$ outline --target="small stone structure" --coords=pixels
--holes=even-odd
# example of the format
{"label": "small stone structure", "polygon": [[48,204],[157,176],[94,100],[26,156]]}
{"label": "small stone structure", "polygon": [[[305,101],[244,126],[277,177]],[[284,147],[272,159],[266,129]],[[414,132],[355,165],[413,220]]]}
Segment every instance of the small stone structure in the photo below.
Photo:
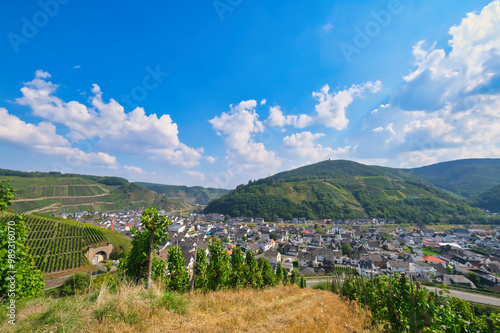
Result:
{"label": "small stone structure", "polygon": [[92,264],[95,264],[104,260],[108,260],[111,253],[114,247],[112,243],[107,243],[109,244],[97,247],[89,247],[89,248],[84,254],[87,258]]}

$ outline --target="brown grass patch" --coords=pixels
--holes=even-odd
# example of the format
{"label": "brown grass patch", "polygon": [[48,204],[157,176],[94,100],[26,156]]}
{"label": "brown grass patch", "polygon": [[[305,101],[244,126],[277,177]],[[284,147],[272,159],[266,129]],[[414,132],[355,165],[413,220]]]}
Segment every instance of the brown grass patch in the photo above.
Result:
{"label": "brown grass patch", "polygon": [[[370,315],[355,305],[350,305],[331,292],[308,289],[300,289],[295,286],[283,286],[262,290],[224,291],[205,294],[198,293],[182,295],[166,292],[159,286],[155,286],[152,291],[146,291],[142,286],[124,285],[115,292],[110,292],[104,285],[98,295],[88,296],[86,302],[75,302],[75,309],[82,323],[72,326],[86,332],[240,332],[268,332],[273,331],[296,332],[370,332]],[[37,310],[46,312],[47,306],[40,307],[40,302],[35,302],[20,311],[19,317],[28,320],[36,317]],[[63,325],[55,323],[36,327],[26,322],[22,329],[50,331],[67,331]],[[50,303],[58,301],[50,299]]]}

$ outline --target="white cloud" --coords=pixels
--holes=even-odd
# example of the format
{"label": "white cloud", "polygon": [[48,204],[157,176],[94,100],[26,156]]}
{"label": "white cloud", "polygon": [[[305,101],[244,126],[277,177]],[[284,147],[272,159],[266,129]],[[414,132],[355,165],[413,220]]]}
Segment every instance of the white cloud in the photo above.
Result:
{"label": "white cloud", "polygon": [[338,158],[339,156],[348,154],[351,150],[351,146],[340,147],[335,150],[329,147],[324,147],[314,141],[326,135],[323,133],[316,133],[314,134],[308,131],[300,132],[283,138],[283,148],[291,159],[304,159],[311,163],[329,158]]}
{"label": "white cloud", "polygon": [[366,121],[367,125],[374,130],[363,138],[362,150],[368,155],[386,156],[398,166],[411,167],[446,160],[474,157],[498,157],[500,152],[500,141],[497,136],[500,131],[500,90],[497,85],[500,80],[500,12],[500,1],[496,0],[484,7],[479,14],[470,13],[457,25],[450,28],[450,52],[431,46],[426,48],[424,41],[418,42],[413,49],[416,68],[410,71],[404,78],[405,84],[396,90],[390,105],[373,112]]}
{"label": "white cloud", "polygon": [[197,171],[185,170],[183,173],[193,178],[201,180],[205,180],[205,175],[201,172]]}
{"label": "white cloud", "polygon": [[323,26],[323,29],[326,31],[330,31],[333,27],[333,26],[329,21],[327,24]]}
{"label": "white cloud", "polygon": [[38,78],[49,78],[52,76],[49,73],[42,70],[37,70],[35,73],[35,77]]}
{"label": "white cloud", "polygon": [[74,65],[74,69],[78,69],[82,67],[80,65],[76,65],[75,67]]}
{"label": "white cloud", "polygon": [[316,113],[312,115],[306,114],[284,116],[280,106],[270,107],[270,115],[266,121],[266,125],[275,127],[292,126],[296,128],[303,128],[318,124],[331,128],[342,130],[346,128],[349,121],[346,116],[347,107],[352,104],[356,97],[362,97],[366,91],[373,93],[378,92],[381,88],[381,81],[372,82],[370,81],[360,85],[353,85],[348,89],[331,93],[329,85],[323,86],[321,90],[317,92],[313,92],[312,95],[318,102],[315,108]]}
{"label": "white cloud", "polygon": [[213,164],[216,160],[216,158],[211,156],[205,156],[205,160],[210,164]]}
{"label": "white cloud", "polygon": [[266,99],[262,99],[260,103],[260,105],[265,105],[267,101]]}
{"label": "white cloud", "polygon": [[124,169],[131,172],[135,174],[145,174],[146,172],[142,169],[140,167],[130,166],[124,165]]}
{"label": "white cloud", "polygon": [[113,99],[106,103],[102,97],[101,89],[97,84],[93,85],[90,101],[92,108],[75,101],[65,102],[55,95],[58,85],[41,79],[51,77],[47,72],[37,71],[35,79],[27,83],[21,89],[23,97],[16,99],[19,104],[26,105],[32,109],[34,115],[41,117],[50,122],[65,125],[69,130],[67,137],[74,143],[93,138],[99,138],[100,142],[98,148],[107,152],[129,154],[139,156],[144,156],[163,163],[188,167],[198,165],[203,153],[203,148],[191,148],[180,142],[178,136],[178,128],[169,115],[165,114],[159,117],[155,114],[146,115],[145,110],[139,107],[130,112],[126,113],[122,105]]}
{"label": "white cloud", "polygon": [[17,145],[33,152],[58,158],[63,161],[69,168],[85,165],[101,165],[116,169],[117,165],[116,157],[101,152],[95,153],[86,153],[72,146],[68,140],[62,136],[56,133],[56,128],[53,124],[46,122],[42,122],[36,125],[27,123],[15,116],[8,113],[5,108],[0,108],[0,141],[8,142]]}
{"label": "white cloud", "polygon": [[235,106],[231,105],[229,113],[224,112],[220,115],[208,121],[212,124],[213,129],[216,130],[218,135],[225,135],[225,143],[227,150],[226,160],[231,164],[235,165],[239,168],[244,169],[273,170],[281,164],[281,160],[277,157],[275,153],[267,150],[262,142],[255,142],[254,137],[256,134],[264,131],[264,126],[262,122],[258,120],[258,114],[254,111],[257,103],[254,99],[247,101],[243,101]]}

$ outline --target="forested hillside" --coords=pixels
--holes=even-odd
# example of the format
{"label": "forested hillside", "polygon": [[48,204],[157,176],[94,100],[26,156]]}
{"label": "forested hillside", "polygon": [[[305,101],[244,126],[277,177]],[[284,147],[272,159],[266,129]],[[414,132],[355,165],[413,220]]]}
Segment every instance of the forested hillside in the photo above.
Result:
{"label": "forested hillside", "polygon": [[362,218],[362,217],[395,219],[400,222],[431,223],[475,221],[484,223],[487,218],[485,214],[444,191],[437,188],[419,177],[397,169],[365,165],[349,161],[324,161],[255,181],[251,181],[246,185],[240,185],[234,191],[213,201],[206,207],[205,212],[216,212],[233,216],[245,216],[262,217],[272,222],[279,218],[290,219],[294,217],[317,218]]}

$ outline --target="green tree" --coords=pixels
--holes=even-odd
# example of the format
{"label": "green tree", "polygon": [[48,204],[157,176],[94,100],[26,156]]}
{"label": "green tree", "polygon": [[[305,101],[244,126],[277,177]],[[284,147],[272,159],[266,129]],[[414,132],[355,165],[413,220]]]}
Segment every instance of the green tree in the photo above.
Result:
{"label": "green tree", "polygon": [[230,274],[230,261],[228,253],[224,249],[220,240],[216,238],[212,238],[208,245],[209,247],[210,255],[211,255],[208,267],[208,283],[209,289],[215,291],[220,290],[225,288],[228,282],[228,278]]}
{"label": "green tree", "polygon": [[134,237],[132,241],[132,247],[129,254],[120,265],[124,269],[125,274],[137,281],[142,279],[146,279],[146,287],[150,289],[151,283],[151,279],[160,279],[164,277],[165,266],[165,262],[159,258],[153,255],[153,251],[157,250],[159,242],[165,242],[168,237],[168,227],[171,221],[165,217],[159,215],[155,206],[150,209],[146,209],[142,215],[141,222],[144,227],[143,231],[137,231],[132,226],[131,231]]}
{"label": "green tree", "polygon": [[281,262],[279,262],[277,263],[276,274],[276,278],[277,282],[281,282],[283,279],[283,271],[282,267]]}
{"label": "green tree", "polygon": [[253,288],[258,288],[262,284],[262,280],[261,271],[260,271],[256,260],[254,254],[252,250],[249,250],[246,254],[245,260],[246,266],[246,279],[247,285]]}
{"label": "green tree", "polygon": [[183,292],[187,291],[189,287],[189,276],[186,270],[184,257],[183,257],[181,248],[177,246],[171,246],[168,251],[168,269],[170,273],[170,277],[168,285],[171,290]]}
{"label": "green tree", "polygon": [[343,244],[341,250],[342,248],[342,252],[344,256],[345,255],[348,256],[352,250],[352,247],[348,244]]}
{"label": "green tree", "polygon": [[[0,223],[0,299],[11,300],[24,298],[26,299],[42,295],[45,286],[42,272],[34,267],[35,265],[33,257],[29,253],[29,249],[25,244],[28,232],[27,226],[23,216],[19,215],[10,220]],[[0,213],[3,208],[8,206],[15,197],[8,181],[2,181],[0,188]]]}
{"label": "green tree", "polygon": [[465,277],[471,281],[472,282],[473,282],[476,287],[478,287],[480,282],[480,278],[478,274],[473,272],[467,272],[469,273],[465,274]]}
{"label": "green tree", "polygon": [[8,180],[3,180],[0,184],[0,213],[2,213],[5,208],[11,205],[11,200],[15,200],[15,194]]}
{"label": "green tree", "polygon": [[275,241],[277,241],[278,237],[277,234],[273,233],[272,232],[269,236],[269,238]]}
{"label": "green tree", "polygon": [[270,264],[268,260],[267,261],[264,257],[260,257],[257,262],[262,275],[262,287],[265,287],[272,286],[276,285],[276,277],[275,273]]}
{"label": "green tree", "polygon": [[293,284],[299,284],[299,279],[300,275],[298,270],[297,268],[293,268],[290,278],[290,282]]}
{"label": "green tree", "polygon": [[242,252],[240,247],[235,247],[231,256],[231,267],[230,282],[230,286],[235,289],[239,289],[244,288],[246,284],[245,273],[245,259]]}
{"label": "green tree", "polygon": [[301,277],[300,282],[300,288],[306,288],[306,281],[304,277]]}
{"label": "green tree", "polygon": [[283,274],[283,279],[282,277],[283,285],[287,285],[288,283],[289,277],[287,269],[283,268],[282,270]]}
{"label": "green tree", "polygon": [[204,292],[208,291],[208,284],[207,275],[208,261],[205,249],[198,249],[196,253],[196,259],[194,269],[194,289],[200,290]]}

